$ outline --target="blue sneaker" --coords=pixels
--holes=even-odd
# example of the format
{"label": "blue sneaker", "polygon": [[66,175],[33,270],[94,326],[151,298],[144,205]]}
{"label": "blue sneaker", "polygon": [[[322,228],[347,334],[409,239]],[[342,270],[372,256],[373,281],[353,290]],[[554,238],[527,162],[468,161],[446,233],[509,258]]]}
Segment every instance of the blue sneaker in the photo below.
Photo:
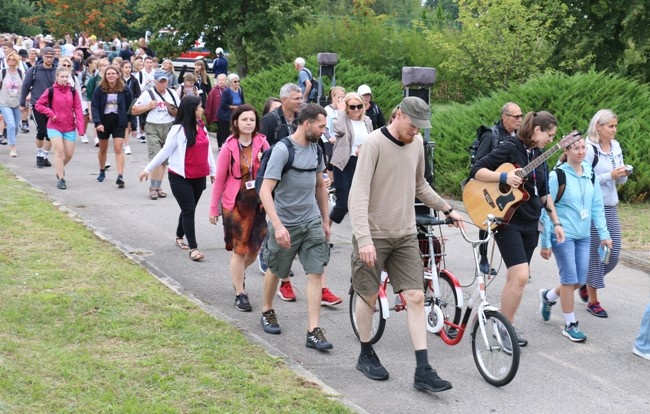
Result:
{"label": "blue sneaker", "polygon": [[271,309],[262,313],[261,318],[261,322],[263,329],[266,333],[273,334],[281,334],[281,329],[279,324],[278,324],[276,315],[273,309]]}
{"label": "blue sneaker", "polygon": [[557,303],[555,301],[551,302],[546,299],[546,295],[548,291],[547,289],[542,289],[539,291],[540,305],[540,312],[544,321],[549,321],[551,312],[551,307]]}
{"label": "blue sneaker", "polygon": [[565,337],[569,338],[572,342],[584,342],[587,338],[585,334],[580,330],[578,326],[578,322],[574,322],[565,327],[562,333]]}
{"label": "blue sneaker", "polygon": [[262,256],[263,246],[258,255],[258,262],[259,268],[262,273],[266,273],[268,266],[266,262],[264,260]]}

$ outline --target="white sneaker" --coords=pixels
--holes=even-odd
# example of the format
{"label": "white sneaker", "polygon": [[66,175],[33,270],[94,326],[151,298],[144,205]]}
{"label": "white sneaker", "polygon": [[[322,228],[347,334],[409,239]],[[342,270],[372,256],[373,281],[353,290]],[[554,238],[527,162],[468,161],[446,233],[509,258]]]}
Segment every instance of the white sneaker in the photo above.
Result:
{"label": "white sneaker", "polygon": [[111,165],[107,160],[105,163],[105,169],[109,169],[111,166]]}
{"label": "white sneaker", "polygon": [[95,147],[99,147],[99,139],[96,137],[95,136],[94,143]]}
{"label": "white sneaker", "polygon": [[89,143],[88,139],[86,135],[82,135],[81,138],[81,142],[85,144]]}
{"label": "white sneaker", "polygon": [[129,145],[125,145],[127,146],[124,146],[124,154],[127,155],[131,155],[132,153],[131,149]]}

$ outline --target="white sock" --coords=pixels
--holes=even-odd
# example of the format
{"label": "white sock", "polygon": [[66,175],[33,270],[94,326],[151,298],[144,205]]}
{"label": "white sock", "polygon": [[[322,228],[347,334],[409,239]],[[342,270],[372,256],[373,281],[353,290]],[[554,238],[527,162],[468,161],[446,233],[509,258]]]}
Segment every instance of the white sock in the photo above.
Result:
{"label": "white sock", "polygon": [[49,151],[45,150],[43,150],[42,154],[44,155],[41,155],[45,158],[47,158],[49,154]]}
{"label": "white sock", "polygon": [[558,301],[556,300],[559,299],[559,295],[555,293],[555,289],[551,289],[546,292],[546,297],[547,301],[552,302]]}
{"label": "white sock", "polygon": [[575,323],[576,322],[575,313],[573,312],[569,312],[571,313],[563,313],[566,327],[568,327],[571,323]]}

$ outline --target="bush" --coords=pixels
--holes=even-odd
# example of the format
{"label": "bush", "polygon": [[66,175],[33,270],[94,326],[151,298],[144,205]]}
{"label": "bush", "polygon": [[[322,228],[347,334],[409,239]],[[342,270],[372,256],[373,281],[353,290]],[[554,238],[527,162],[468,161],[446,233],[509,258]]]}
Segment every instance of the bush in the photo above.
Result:
{"label": "bush", "polygon": [[[468,147],[474,139],[477,127],[482,124],[489,125],[498,120],[501,106],[508,101],[513,101],[520,105],[522,112],[548,110],[558,118],[558,137],[567,134],[574,128],[585,132],[592,117],[599,109],[608,108],[614,111],[619,118],[618,139],[624,151],[625,162],[634,166],[634,173],[620,191],[621,199],[628,201],[643,201],[650,190],[650,167],[647,161],[647,148],[650,143],[650,109],[647,105],[650,95],[650,86],[628,79],[603,73],[591,72],[572,76],[553,74],[540,76],[525,83],[474,101],[467,105],[453,104],[433,108],[431,139],[436,142],[436,186],[438,191],[447,195],[460,197],[460,181],[467,176],[469,163]],[[555,165],[556,155],[550,159],[549,165]]]}

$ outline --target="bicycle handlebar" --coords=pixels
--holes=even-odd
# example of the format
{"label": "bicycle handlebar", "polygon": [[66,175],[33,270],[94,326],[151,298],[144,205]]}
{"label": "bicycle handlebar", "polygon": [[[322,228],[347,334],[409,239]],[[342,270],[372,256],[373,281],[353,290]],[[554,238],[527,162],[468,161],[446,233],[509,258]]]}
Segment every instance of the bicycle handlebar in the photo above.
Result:
{"label": "bicycle handlebar", "polygon": [[469,239],[465,231],[461,226],[459,229],[463,237],[468,243],[475,244],[483,244],[488,242],[493,236],[492,225],[499,225],[504,223],[492,214],[488,214],[485,222],[487,225],[487,236],[483,239],[477,239],[475,240]]}

